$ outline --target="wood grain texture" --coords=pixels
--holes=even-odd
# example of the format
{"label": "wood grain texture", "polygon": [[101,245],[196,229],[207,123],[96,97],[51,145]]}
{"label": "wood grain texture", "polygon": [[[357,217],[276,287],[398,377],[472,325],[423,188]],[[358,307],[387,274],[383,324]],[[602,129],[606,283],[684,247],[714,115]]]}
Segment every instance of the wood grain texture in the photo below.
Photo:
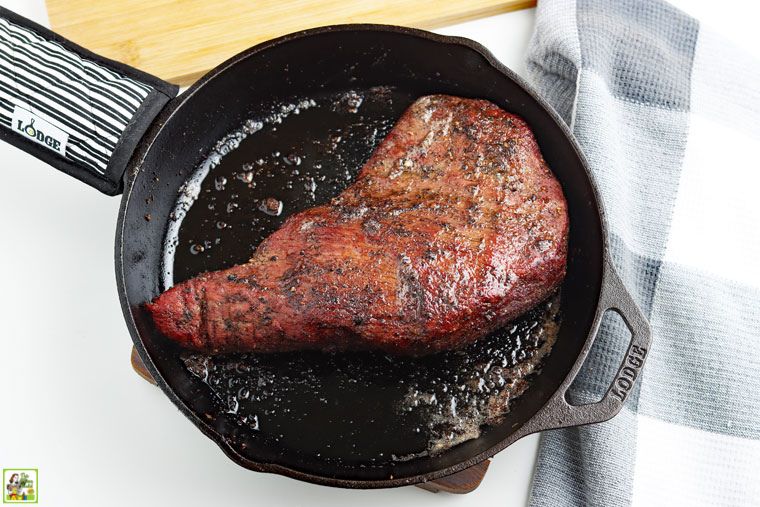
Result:
{"label": "wood grain texture", "polygon": [[418,487],[434,493],[443,492],[457,494],[465,494],[474,491],[481,483],[487,471],[490,464],[490,460],[486,460],[478,464],[454,474],[432,481],[422,483],[415,485]]}
{"label": "wood grain texture", "polygon": [[52,30],[95,52],[135,67],[177,84],[187,85],[226,59],[255,44],[289,33],[318,26],[347,23],[383,23],[430,29],[476,18],[534,6],[535,0],[376,0],[347,1],[343,0],[121,0],[46,0]]}
{"label": "wood grain texture", "polygon": [[[464,494],[475,490],[479,485],[483,479],[490,464],[490,460],[486,460],[480,463],[462,471],[454,474],[434,481],[430,481],[415,485],[418,487],[434,493],[443,492],[458,494]],[[136,373],[141,377],[152,384],[157,385],[155,380],[145,366],[134,345],[131,352],[131,364]]]}
{"label": "wood grain texture", "polygon": [[140,357],[135,347],[133,345],[131,353],[131,364],[136,373],[141,377],[153,385],[157,385],[156,381],[148,370],[144,363]]}

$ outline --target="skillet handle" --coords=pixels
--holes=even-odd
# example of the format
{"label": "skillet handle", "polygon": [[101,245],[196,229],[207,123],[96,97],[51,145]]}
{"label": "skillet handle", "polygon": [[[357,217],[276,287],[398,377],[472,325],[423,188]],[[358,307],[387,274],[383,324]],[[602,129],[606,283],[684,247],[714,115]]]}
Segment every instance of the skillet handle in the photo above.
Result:
{"label": "skillet handle", "polygon": [[537,415],[520,430],[524,435],[544,430],[583,425],[607,421],[619,413],[629,393],[640,376],[651,342],[651,333],[649,323],[620,279],[609,258],[605,255],[605,271],[598,313],[593,331],[594,339],[587,345],[581,360],[585,360],[598,333],[602,315],[608,310],[613,310],[620,314],[632,334],[632,338],[622,362],[610,386],[602,399],[598,402],[582,405],[571,405],[566,398],[567,391],[581,367],[577,365],[576,373],[573,377],[566,379],[562,386]]}
{"label": "skillet handle", "polygon": [[146,131],[166,103],[178,93],[177,87],[136,69],[99,56],[0,6],[0,138],[109,195],[120,194],[123,184],[122,178],[133,152]]}

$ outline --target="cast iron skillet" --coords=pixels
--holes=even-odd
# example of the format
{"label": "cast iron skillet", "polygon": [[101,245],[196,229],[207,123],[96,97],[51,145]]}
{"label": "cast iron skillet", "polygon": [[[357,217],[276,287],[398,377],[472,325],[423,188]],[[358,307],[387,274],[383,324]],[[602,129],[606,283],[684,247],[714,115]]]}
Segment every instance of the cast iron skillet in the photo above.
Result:
{"label": "cast iron skillet", "polygon": [[[142,360],[163,391],[180,411],[237,463],[252,470],[276,473],[320,484],[353,488],[393,487],[436,479],[463,470],[497,453],[521,437],[539,431],[606,421],[618,413],[643,365],[650,339],[649,325],[614,271],[609,255],[602,206],[586,163],[569,130],[550,107],[483,47],[467,39],[446,37],[408,28],[373,25],[339,25],[303,31],[252,47],[211,71],[180,96],[170,100],[177,88],[133,69],[99,57],[4,9],[0,17],[26,28],[80,56],[152,87],[153,91],[132,120],[104,175],[95,174],[8,130],[0,132],[3,138],[107,193],[123,193],[116,234],[115,257],[119,296],[128,328]],[[161,266],[168,223],[182,186],[220,138],[237,129],[247,120],[271,112],[271,106],[324,93],[366,89],[388,85],[410,100],[426,94],[439,93],[487,99],[524,118],[533,129],[544,156],[563,186],[569,207],[571,228],[568,269],[562,292],[562,321],[555,347],[524,396],[518,399],[502,424],[484,430],[481,436],[439,454],[401,462],[381,461],[371,466],[349,466],[333,461],[324,461],[272,443],[242,446],[248,435],[225,423],[222,411],[214,404],[205,385],[191,375],[178,358],[179,352],[157,333],[141,305],[163,291],[166,266]],[[623,361],[605,396],[597,403],[580,406],[570,405],[564,396],[590,350],[604,312],[610,308],[621,314],[633,335]],[[257,182],[280,189],[284,181],[277,176]],[[240,255],[251,253],[247,246]]]}

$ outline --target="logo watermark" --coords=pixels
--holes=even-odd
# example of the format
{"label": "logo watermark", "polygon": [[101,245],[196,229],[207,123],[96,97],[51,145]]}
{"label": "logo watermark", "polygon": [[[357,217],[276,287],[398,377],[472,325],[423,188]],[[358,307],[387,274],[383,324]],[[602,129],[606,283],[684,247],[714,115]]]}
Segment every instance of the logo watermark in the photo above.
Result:
{"label": "logo watermark", "polygon": [[3,494],[3,503],[9,504],[38,503],[38,469],[3,469],[3,483],[4,487]]}

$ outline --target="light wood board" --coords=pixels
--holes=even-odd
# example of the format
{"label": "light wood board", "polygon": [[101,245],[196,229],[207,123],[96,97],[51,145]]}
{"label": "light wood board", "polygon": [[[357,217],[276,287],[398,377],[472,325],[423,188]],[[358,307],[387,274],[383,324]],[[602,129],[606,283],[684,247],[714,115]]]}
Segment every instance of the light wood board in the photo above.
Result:
{"label": "light wood board", "polygon": [[94,52],[136,67],[176,84],[187,85],[226,59],[255,44],[289,33],[317,26],[346,23],[384,23],[430,29],[476,18],[533,6],[536,0],[362,0],[352,1],[330,0],[260,0],[256,1],[234,0],[47,0],[49,19],[53,30]]}

